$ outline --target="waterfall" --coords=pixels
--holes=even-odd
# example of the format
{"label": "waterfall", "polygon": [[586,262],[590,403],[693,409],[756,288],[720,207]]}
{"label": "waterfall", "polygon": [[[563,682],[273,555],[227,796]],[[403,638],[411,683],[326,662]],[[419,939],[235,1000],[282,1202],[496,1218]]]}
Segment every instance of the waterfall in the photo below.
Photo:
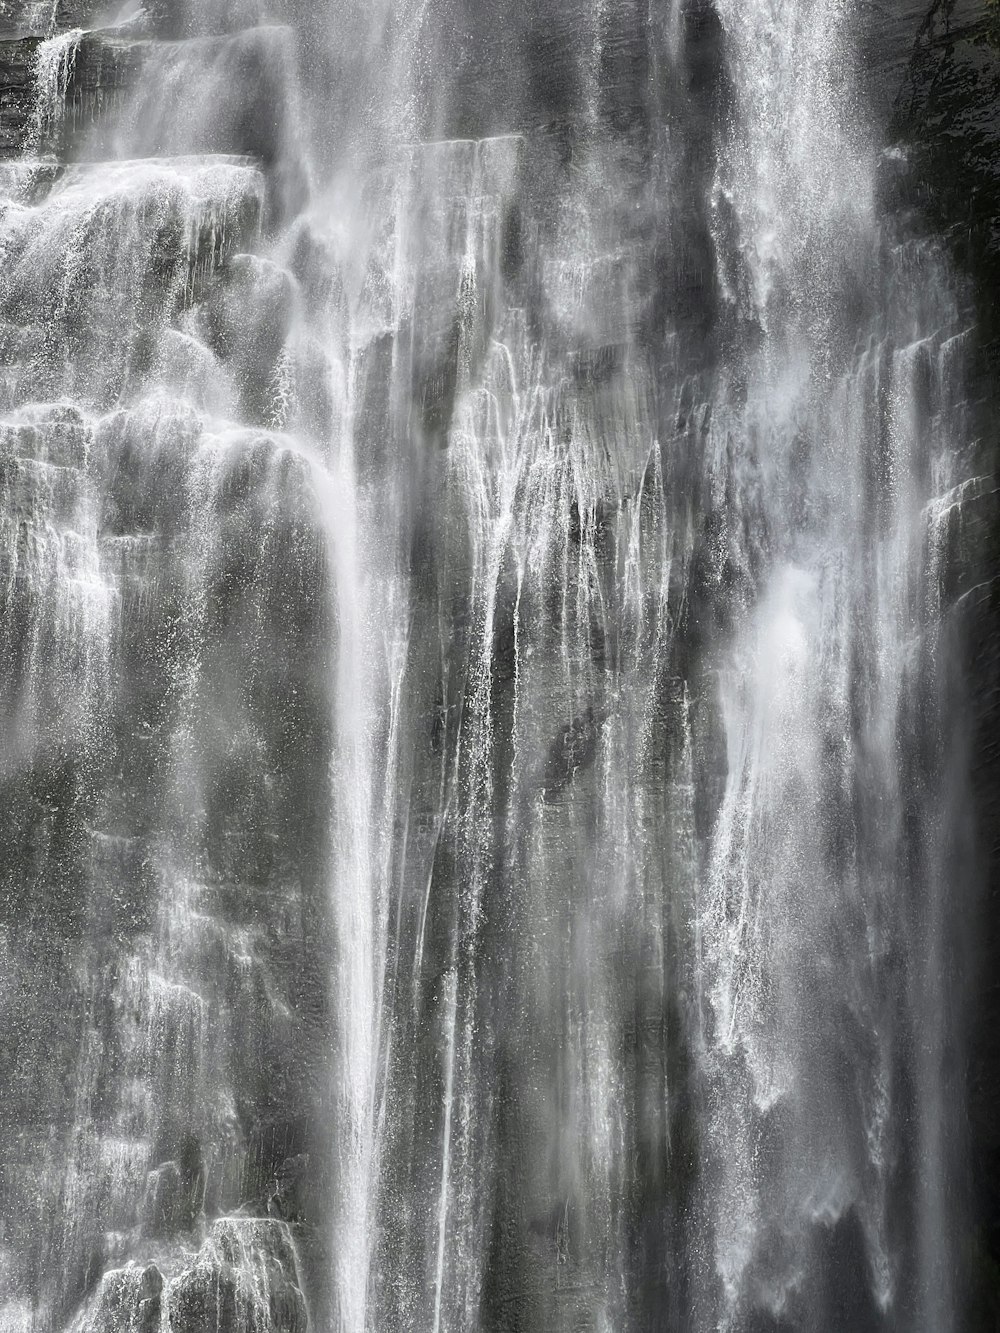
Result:
{"label": "waterfall", "polygon": [[0,847],[0,999],[9,1087],[0,1097],[0,1333],[361,1333],[529,1330],[943,1330],[963,1328],[969,1221],[963,1105],[965,913],[973,910],[966,677],[956,629],[956,536],[966,505],[991,491],[977,470],[966,380],[977,330],[948,249],[890,189],[902,168],[863,82],[866,18],[843,0],[546,0],[494,9],[473,0],[317,5],[307,0],[150,0],[117,13],[64,1],[26,8],[5,50],[32,71],[16,155],[0,166],[0,680],[4,833]]}

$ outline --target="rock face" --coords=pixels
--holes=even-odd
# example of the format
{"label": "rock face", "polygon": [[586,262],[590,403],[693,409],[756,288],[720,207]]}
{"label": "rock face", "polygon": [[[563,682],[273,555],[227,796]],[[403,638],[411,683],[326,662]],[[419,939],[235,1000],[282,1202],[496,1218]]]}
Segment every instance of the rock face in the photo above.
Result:
{"label": "rock face", "polygon": [[[871,15],[851,74],[886,145],[875,186],[886,239],[862,260],[787,189],[789,274],[747,239],[745,162],[771,124],[746,94],[759,48],[733,49],[734,5],[564,1],[493,7],[457,0],[411,31],[404,4],[384,26],[348,5],[333,44],[317,4],[157,0],[113,30],[104,5],[0,2],[0,1058],[0,1332],[19,1333],[326,1333],[327,1328],[640,1329],[787,1329],[992,1328],[1000,1316],[1000,1012],[991,979],[1000,948],[1000,502],[995,291],[1000,289],[1000,62],[991,25],[971,3],[887,4]],[[858,461],[855,548],[866,552],[893,501],[901,434],[923,528],[903,653],[870,628],[904,613],[877,599],[885,548],[865,566],[866,587],[832,630],[851,555],[805,578],[770,506],[788,489],[784,526],[803,531],[847,489],[809,469],[854,413],[869,452]],[[831,298],[840,312],[822,408],[781,381],[758,415],[748,409],[757,361],[797,365],[768,320],[819,338],[802,311]],[[921,1093],[968,1083],[961,1144],[934,1142]],[[940,924],[934,857],[962,887],[964,922]],[[959,1274],[942,1305],[924,1291],[938,1238]],[[966,442],[953,486],[929,475],[945,430]],[[851,684],[814,697],[802,666],[815,631],[825,672]],[[944,852],[933,842],[942,791],[964,805]],[[886,777],[880,717],[899,723],[899,772]],[[789,746],[757,770],[746,756],[779,732]],[[941,293],[945,250],[960,279],[957,311]],[[749,694],[760,702],[754,728],[737,728]],[[772,644],[765,667],[733,643]],[[912,943],[937,921],[928,965]],[[921,1185],[932,1156],[948,1189]],[[345,148],[331,128],[365,125]]]}
{"label": "rock face", "polygon": [[[251,432],[217,473],[196,417],[161,406],[138,416],[121,403],[127,380],[160,359],[182,375],[211,371],[214,354],[178,329],[161,337],[178,307],[231,262],[243,307],[228,319],[265,320],[266,285],[245,277],[234,255],[260,231],[267,187],[258,142],[230,135],[224,152],[108,169],[95,189],[99,168],[69,159],[101,155],[99,124],[120,113],[152,45],[133,31],[72,34],[93,12],[59,6],[54,29],[23,7],[3,16],[18,33],[0,44],[0,152],[9,158],[9,207],[25,224],[7,227],[0,299],[3,619],[0,650],[4,718],[21,718],[0,779],[10,815],[0,839],[5,1061],[10,1069],[1,1118],[10,1138],[0,1185],[0,1326],[69,1328],[76,1314],[93,1333],[224,1327],[240,1333],[306,1329],[307,1318],[288,1227],[316,1214],[303,1163],[322,1164],[328,1148],[311,1140],[324,1093],[328,706],[324,695],[329,636],[322,539],[317,536],[308,466]],[[19,413],[12,404],[46,399],[71,358],[111,414],[56,404]],[[225,739],[209,772],[189,737],[210,731]],[[220,539],[207,564],[188,559],[206,520]],[[267,644],[249,673],[231,657],[253,641]],[[224,345],[225,330],[213,315],[221,359],[250,354]],[[247,385],[259,417],[267,416],[264,389]],[[241,1206],[260,1214],[223,1222]]]}
{"label": "rock face", "polygon": [[56,33],[92,26],[106,7],[97,0],[3,0],[0,4],[0,35],[31,36],[47,38]]}
{"label": "rock face", "polygon": [[967,1327],[987,1329],[1000,1318],[1000,1149],[995,1110],[1000,1093],[1000,1016],[994,979],[1000,951],[1000,769],[997,748],[1000,635],[1000,554],[998,501],[1000,340],[995,294],[1000,281],[1000,35],[993,10],[972,4],[952,3],[923,8],[905,62],[897,57],[893,68],[901,73],[890,110],[890,133],[905,149],[906,161],[901,173],[903,197],[934,233],[944,237],[968,282],[967,307],[975,351],[968,365],[969,437],[973,441],[974,477],[946,506],[945,598],[950,605],[967,677],[973,684],[967,743],[972,777],[972,818],[978,850],[974,875],[982,876],[982,897],[969,925],[976,965],[960,995],[969,1015],[965,1064],[968,1094],[970,1179],[974,1182],[977,1224],[969,1239],[974,1294]]}
{"label": "rock face", "polygon": [[163,1276],[154,1264],[141,1268],[135,1264],[123,1269],[112,1269],[103,1274],[90,1308],[82,1313],[77,1325],[82,1333],[116,1333],[123,1328],[136,1329],[144,1333],[158,1333],[161,1328],[162,1310]]}
{"label": "rock face", "polygon": [[215,1223],[195,1262],[168,1286],[167,1297],[170,1333],[197,1333],[213,1327],[227,1333],[264,1333],[278,1329],[293,1333],[306,1333],[308,1318],[305,1303],[297,1284],[295,1257],[283,1224],[271,1221],[227,1219]]}
{"label": "rock face", "polygon": [[174,1250],[172,1266],[179,1271],[166,1279],[155,1263],[108,1270],[74,1327],[80,1333],[204,1333],[211,1329],[223,1333],[305,1333],[309,1326],[307,1307],[299,1287],[296,1254],[286,1226],[281,1222],[240,1217],[216,1220],[198,1251]]}
{"label": "rock face", "polygon": [[34,107],[35,79],[35,66],[39,39],[34,37],[0,39],[0,157],[14,157],[19,153],[25,140]]}

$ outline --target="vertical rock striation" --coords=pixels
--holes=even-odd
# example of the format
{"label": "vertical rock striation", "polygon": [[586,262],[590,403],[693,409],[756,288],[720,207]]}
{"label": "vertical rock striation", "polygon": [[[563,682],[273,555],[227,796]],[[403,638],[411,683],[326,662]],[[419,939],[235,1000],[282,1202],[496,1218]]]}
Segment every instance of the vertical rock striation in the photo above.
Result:
{"label": "vertical rock striation", "polygon": [[998,1246],[994,1007],[997,626],[994,277],[997,152],[992,28],[962,3],[887,7],[862,19],[841,3],[551,0],[491,9],[476,0],[320,5],[301,0],[151,0],[140,8],[0,1],[0,1042],[0,1333],[359,1333],[363,1330],[938,1330],[992,1326]]}

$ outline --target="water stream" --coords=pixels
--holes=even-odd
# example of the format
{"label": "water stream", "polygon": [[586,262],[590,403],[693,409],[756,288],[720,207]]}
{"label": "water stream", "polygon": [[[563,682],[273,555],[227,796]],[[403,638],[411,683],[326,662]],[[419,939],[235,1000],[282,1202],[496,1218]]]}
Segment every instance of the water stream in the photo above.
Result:
{"label": "water stream", "polygon": [[944,253],[882,200],[892,166],[858,80],[863,23],[848,0],[549,0],[490,9],[476,1],[161,0],[81,29],[34,16],[36,99],[20,159],[0,164],[0,766],[3,806],[0,1002],[8,1086],[0,1196],[0,1333],[313,1333],[946,1330],[960,1327],[961,1018],[952,988],[963,831],[962,691],[941,612],[941,551],[970,477],[963,369],[968,331]]}

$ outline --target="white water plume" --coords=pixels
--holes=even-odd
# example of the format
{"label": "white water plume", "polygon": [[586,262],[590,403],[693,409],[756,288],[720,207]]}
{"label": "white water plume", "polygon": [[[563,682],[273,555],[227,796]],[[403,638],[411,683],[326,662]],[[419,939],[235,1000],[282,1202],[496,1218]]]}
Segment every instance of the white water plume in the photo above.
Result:
{"label": "white water plume", "polygon": [[[948,614],[971,589],[949,572],[992,485],[964,467],[966,331],[943,254],[879,201],[880,142],[859,89],[854,13],[816,0],[641,6],[626,0],[570,0],[495,11],[469,0],[332,4],[156,1],[104,28],[84,5],[36,42],[33,106],[16,163],[0,171],[0,701],[11,837],[0,841],[0,882],[14,925],[0,921],[13,1067],[11,1210],[0,1229],[0,1326],[5,1332],[465,1333],[469,1330],[958,1329],[959,1142],[949,1121],[951,878],[963,786]],[[24,1063],[21,1032],[52,1057]]]}

